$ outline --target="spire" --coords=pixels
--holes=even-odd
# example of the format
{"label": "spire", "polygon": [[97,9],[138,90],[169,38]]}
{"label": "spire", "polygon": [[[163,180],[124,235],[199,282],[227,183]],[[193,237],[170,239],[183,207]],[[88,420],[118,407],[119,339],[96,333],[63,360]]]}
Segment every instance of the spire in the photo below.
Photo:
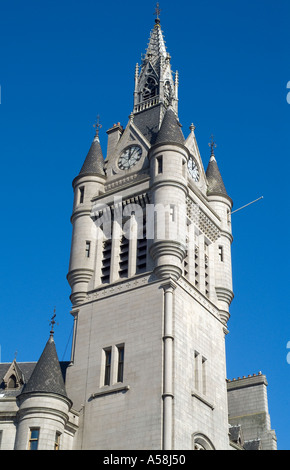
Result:
{"label": "spire", "polygon": [[135,71],[134,114],[134,115],[148,110],[154,107],[159,109],[159,112],[157,125],[160,127],[161,117],[163,116],[160,105],[166,109],[170,106],[172,106],[177,116],[178,108],[178,73],[174,81],[170,63],[171,57],[167,51],[163,34],[160,23],[160,10],[159,5],[157,2],[155,24],[151,31],[149,41],[146,52],[142,60],[141,68],[139,73],[139,66],[136,66]]}
{"label": "spire", "polygon": [[181,128],[181,126],[172,108],[170,106],[167,110],[163,119],[161,127],[156,139],[156,144],[167,143],[173,143],[184,144],[185,140]]}
{"label": "spire", "polygon": [[99,115],[96,122],[94,126],[96,129],[95,136],[88,153],[79,175],[94,174],[105,176],[104,169],[104,160],[99,137],[99,129],[102,127],[99,121]]}
{"label": "spire", "polygon": [[28,382],[24,387],[22,393],[33,393],[35,392],[52,393],[67,397],[64,381],[62,374],[53,336],[53,330],[55,313],[50,324],[52,328],[50,332],[50,336],[42,353],[36,365]]}
{"label": "spire", "polygon": [[206,175],[208,186],[208,190],[207,194],[209,195],[214,194],[218,194],[227,196],[227,192],[220,173],[215,156],[214,151],[216,147],[216,143],[214,141],[212,136],[209,146],[211,149],[211,155],[207,170],[206,171]]}

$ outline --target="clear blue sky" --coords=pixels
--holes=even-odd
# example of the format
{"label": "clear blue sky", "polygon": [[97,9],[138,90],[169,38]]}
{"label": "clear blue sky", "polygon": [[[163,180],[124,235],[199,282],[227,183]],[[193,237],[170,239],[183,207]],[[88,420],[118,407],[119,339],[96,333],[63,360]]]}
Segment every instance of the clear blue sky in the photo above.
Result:
{"label": "clear blue sky", "polygon": [[[57,319],[55,338],[60,360],[69,359],[72,318],[70,314],[69,288],[66,278],[69,260],[71,231],[70,219],[73,196],[71,182],[78,173],[93,139],[95,117],[100,114],[103,126],[100,137],[104,152],[106,148],[106,130],[119,121],[125,126],[132,109],[135,65],[145,51],[154,18],[155,2],[72,0],[41,2],[34,0],[0,0],[0,77],[1,93],[0,118],[1,192],[2,196],[0,241],[1,251],[1,325],[0,329],[1,361],[12,362],[16,350],[18,361],[34,361],[38,359],[48,338],[50,318],[56,305]],[[289,242],[290,106],[287,102],[287,84],[290,79],[290,0],[186,0],[181,3],[165,0],[161,4],[161,22],[173,66],[180,74],[179,117],[186,135],[191,122],[195,123],[198,142],[205,167],[209,158],[208,143],[213,132],[217,143],[216,156],[228,192],[236,209],[261,196],[263,200],[233,215],[233,274],[235,298],[232,304],[228,335],[226,339],[228,379],[263,371],[269,381],[268,394],[272,426],[276,430],[279,449],[290,449],[289,425],[290,407],[290,365],[286,360],[286,345],[290,338],[289,303]]]}

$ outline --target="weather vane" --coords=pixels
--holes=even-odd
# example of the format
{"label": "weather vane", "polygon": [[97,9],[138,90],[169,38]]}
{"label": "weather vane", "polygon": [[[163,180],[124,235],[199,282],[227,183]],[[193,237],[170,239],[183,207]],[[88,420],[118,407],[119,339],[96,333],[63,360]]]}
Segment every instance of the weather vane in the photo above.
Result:
{"label": "weather vane", "polygon": [[213,135],[211,137],[211,142],[208,144],[211,149],[211,155],[214,155],[214,148],[218,147],[217,146],[214,140]]}
{"label": "weather vane", "polygon": [[97,119],[94,125],[92,126],[95,127],[96,131],[96,136],[100,135],[99,134],[99,129],[103,127],[102,126],[100,123],[100,117],[98,114]]}
{"label": "weather vane", "polygon": [[56,310],[54,307],[54,313],[51,319],[51,320],[50,324],[51,328],[50,334],[53,335],[54,333],[54,326],[56,322],[55,323],[56,312],[55,314]]}
{"label": "weather vane", "polygon": [[157,2],[155,10],[156,19],[159,20],[160,12],[161,14],[160,4]]}

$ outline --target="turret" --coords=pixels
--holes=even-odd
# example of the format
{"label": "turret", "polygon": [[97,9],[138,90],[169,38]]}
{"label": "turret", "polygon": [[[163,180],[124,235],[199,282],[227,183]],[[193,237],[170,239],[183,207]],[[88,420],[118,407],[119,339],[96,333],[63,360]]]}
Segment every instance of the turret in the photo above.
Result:
{"label": "turret", "polygon": [[187,178],[186,174],[188,155],[188,151],[184,145],[185,140],[179,123],[176,115],[172,107],[169,107],[166,112],[159,132],[157,136],[155,144],[151,149],[150,156],[151,187],[155,214],[154,233],[154,239],[150,251],[152,257],[155,261],[155,274],[160,278],[169,278],[178,279],[182,273],[182,264],[185,254],[185,222],[187,186]]}
{"label": "turret", "polygon": [[207,181],[208,185],[207,194],[210,205],[220,218],[221,222],[220,236],[216,242],[215,259],[215,288],[222,320],[227,323],[229,316],[229,307],[233,298],[232,276],[231,255],[231,244],[233,240],[231,228],[231,220],[232,200],[228,195],[218,167],[214,152],[214,144],[212,141],[211,148],[211,155],[206,174]]}
{"label": "turret", "polygon": [[39,360],[36,365],[30,378],[17,399],[19,409],[17,417],[18,423],[15,444],[15,450],[54,450],[64,443],[64,433],[66,425],[69,420],[69,413],[72,403],[67,395],[53,337],[53,332],[51,332],[49,339]]}
{"label": "turret", "polygon": [[91,202],[92,198],[104,192],[104,185],[106,178],[104,170],[104,161],[98,133],[98,129],[99,125],[97,125],[97,131],[84,163],[79,174],[73,181],[74,196],[73,211],[71,219],[73,227],[71,250],[69,269],[67,278],[71,287],[71,300],[73,305],[77,305],[81,303],[85,297],[87,292],[89,282],[93,275],[94,270],[95,248],[95,226],[91,216]]}

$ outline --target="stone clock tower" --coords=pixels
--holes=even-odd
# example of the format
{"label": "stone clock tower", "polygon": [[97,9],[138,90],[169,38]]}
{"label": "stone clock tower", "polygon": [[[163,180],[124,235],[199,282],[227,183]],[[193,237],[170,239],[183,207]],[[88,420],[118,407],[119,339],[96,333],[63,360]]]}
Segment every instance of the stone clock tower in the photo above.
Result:
{"label": "stone clock tower", "polygon": [[80,173],[73,181],[74,199],[72,218],[73,233],[68,278],[71,288],[72,313],[75,323],[71,366],[67,369],[66,390],[76,410],[80,410],[79,429],[74,447],[78,449],[142,449],[163,450],[203,448],[208,449],[229,449],[225,346],[229,308],[232,298],[231,251],[231,200],[228,196],[215,159],[213,142],[206,172],[203,166],[192,124],[187,137],[183,134],[178,117],[178,73],[171,70],[171,57],[166,49],[158,16],[150,36],[148,48],[140,66],[136,64],[133,108],[125,129],[118,123],[108,130],[107,154],[104,159],[98,129]]}

